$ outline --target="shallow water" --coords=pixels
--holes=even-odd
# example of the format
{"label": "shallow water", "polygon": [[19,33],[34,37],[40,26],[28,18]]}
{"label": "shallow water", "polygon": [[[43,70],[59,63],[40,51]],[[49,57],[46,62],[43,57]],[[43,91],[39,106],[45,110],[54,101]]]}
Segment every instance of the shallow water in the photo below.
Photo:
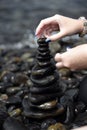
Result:
{"label": "shallow water", "polygon": [[[77,18],[84,15],[85,16],[87,16],[87,7],[86,0],[54,0],[56,1],[50,0],[45,0],[47,1],[39,0],[4,0],[0,0],[0,44],[5,44],[6,46],[7,42],[9,44],[18,43],[19,45],[21,41],[28,41],[28,43],[31,36],[32,38],[31,34],[33,34],[34,36],[35,29],[40,21],[42,19],[53,15],[58,13],[64,15],[71,17]],[[32,41],[31,39],[30,43]],[[24,45],[24,42],[23,43]]]}

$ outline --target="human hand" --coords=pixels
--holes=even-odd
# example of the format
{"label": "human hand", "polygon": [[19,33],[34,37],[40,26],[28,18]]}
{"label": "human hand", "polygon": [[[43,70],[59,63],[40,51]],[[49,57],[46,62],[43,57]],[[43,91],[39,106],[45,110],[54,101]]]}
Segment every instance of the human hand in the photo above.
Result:
{"label": "human hand", "polygon": [[[43,20],[42,19],[36,30],[36,37],[37,35],[40,39],[41,36],[45,36],[47,39],[48,40],[54,41],[59,39],[65,36],[71,35],[73,34],[80,33],[83,29],[83,22],[82,20],[74,19],[66,17],[59,15],[54,15],[54,16],[47,18]],[[51,34],[54,32],[57,31],[57,33],[55,34]]]}
{"label": "human hand", "polygon": [[56,62],[56,67],[59,68],[66,67],[72,70],[83,69],[87,69],[87,44],[82,44],[84,45],[80,45],[71,49],[66,52],[62,53],[63,54],[57,53],[55,56],[55,60],[57,63]]}
{"label": "human hand", "polygon": [[73,129],[71,130],[87,130],[87,126],[84,126],[79,128]]}

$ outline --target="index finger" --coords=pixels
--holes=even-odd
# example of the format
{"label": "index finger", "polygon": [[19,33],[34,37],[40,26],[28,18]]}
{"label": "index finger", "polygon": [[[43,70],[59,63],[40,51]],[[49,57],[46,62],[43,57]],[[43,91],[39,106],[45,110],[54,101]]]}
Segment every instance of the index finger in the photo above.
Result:
{"label": "index finger", "polygon": [[51,25],[51,22],[53,25],[53,22],[56,23],[55,19],[53,18],[55,17],[50,17],[48,18],[47,18],[43,20],[41,20],[41,21],[37,28],[36,29],[36,35],[42,34],[47,26],[50,25]]}

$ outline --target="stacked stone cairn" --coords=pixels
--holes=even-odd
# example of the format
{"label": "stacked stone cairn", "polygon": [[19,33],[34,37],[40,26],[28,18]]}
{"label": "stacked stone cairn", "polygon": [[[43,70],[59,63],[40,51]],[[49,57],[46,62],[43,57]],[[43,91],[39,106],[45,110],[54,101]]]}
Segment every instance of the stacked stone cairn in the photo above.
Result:
{"label": "stacked stone cairn", "polygon": [[37,40],[38,46],[36,57],[36,61],[31,73],[30,78],[32,82],[32,86],[30,88],[29,94],[27,100],[24,100],[23,104],[24,108],[24,112],[25,116],[32,118],[42,119],[45,118],[50,117],[57,116],[63,113],[64,109],[60,103],[59,102],[59,97],[60,97],[62,93],[61,89],[59,85],[59,76],[52,58],[51,53],[50,55],[49,43],[45,42],[45,38],[41,38]]}

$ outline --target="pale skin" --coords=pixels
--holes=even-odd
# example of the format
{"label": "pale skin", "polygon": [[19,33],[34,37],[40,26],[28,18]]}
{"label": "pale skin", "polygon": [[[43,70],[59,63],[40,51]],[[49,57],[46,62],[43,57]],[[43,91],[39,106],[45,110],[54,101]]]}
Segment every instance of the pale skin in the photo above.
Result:
{"label": "pale skin", "polygon": [[[83,25],[84,21],[82,20],[74,19],[67,17],[59,15],[54,15],[54,16],[41,20],[41,21],[38,26],[36,30],[36,33],[37,37],[41,37],[43,34],[47,39],[48,40],[55,41],[60,39],[66,36],[72,35],[74,34],[78,34],[83,31]],[[87,44],[83,44],[73,48],[68,51],[61,54],[59,53],[56,54],[54,58],[55,58],[56,63],[56,67],[59,68],[66,67],[72,69],[70,70],[83,69],[87,69]],[[59,31],[58,33],[54,34],[51,33],[55,31]]]}
{"label": "pale skin", "polygon": [[[83,30],[83,25],[84,21],[82,20],[74,19],[67,17],[63,16],[56,14],[58,15],[55,15],[51,17],[41,20],[41,21],[38,26],[36,30],[36,35],[38,38],[43,36],[43,35],[47,38],[48,42],[49,40],[54,41],[58,40],[66,36],[72,35],[74,34],[78,34],[82,32]],[[59,68],[66,67],[72,70],[83,69],[87,69],[87,44],[83,44],[73,48],[68,51],[61,54],[59,53],[56,54],[54,58],[56,62],[56,67]],[[87,126],[83,127],[81,127],[73,130],[87,130]],[[59,31],[55,34],[53,34],[51,33],[55,31]]]}
{"label": "pale skin", "polygon": [[72,129],[73,130],[87,130],[87,126],[84,126],[80,128]]}

